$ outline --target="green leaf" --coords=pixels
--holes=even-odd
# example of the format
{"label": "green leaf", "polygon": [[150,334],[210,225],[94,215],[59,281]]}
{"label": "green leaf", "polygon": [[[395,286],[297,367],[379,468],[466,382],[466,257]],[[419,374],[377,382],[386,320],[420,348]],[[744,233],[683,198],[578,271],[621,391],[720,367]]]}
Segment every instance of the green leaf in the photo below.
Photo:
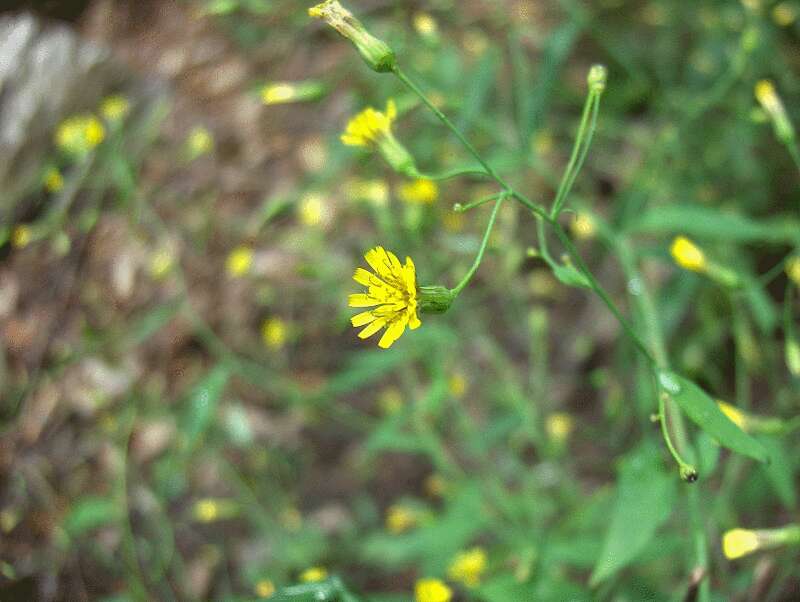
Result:
{"label": "green leaf", "polygon": [[761,443],[743,431],[722,412],[715,401],[698,386],[694,383],[673,372],[663,371],[659,373],[659,383],[663,390],[673,398],[688,417],[723,446],[739,453],[763,462],[769,461],[768,453]]}
{"label": "green leaf", "polygon": [[191,450],[196,446],[213,419],[219,399],[224,389],[230,374],[227,366],[220,364],[213,369],[199,382],[194,387],[188,397],[183,413],[180,429],[185,445],[185,450]]}
{"label": "green leaf", "polygon": [[794,509],[797,507],[797,493],[794,478],[794,469],[792,459],[793,455],[787,452],[786,446],[782,440],[774,437],[760,437],[759,440],[769,452],[770,464],[762,467],[775,491],[784,506]]}
{"label": "green leaf", "polygon": [[779,216],[755,220],[737,213],[691,204],[671,204],[651,208],[629,226],[629,231],[645,234],[684,234],[688,236],[709,240],[748,242],[795,243],[800,237],[800,223],[791,216]]}
{"label": "green leaf", "polygon": [[607,579],[636,559],[655,534],[658,528],[669,518],[673,505],[676,483],[675,479],[664,471],[659,453],[652,445],[646,445],[635,451],[621,463],[618,480],[617,496],[603,547],[589,582],[594,586]]}
{"label": "green leaf", "polygon": [[70,536],[75,537],[95,528],[116,522],[121,516],[119,504],[110,497],[89,496],[76,501],[64,519],[63,526]]}

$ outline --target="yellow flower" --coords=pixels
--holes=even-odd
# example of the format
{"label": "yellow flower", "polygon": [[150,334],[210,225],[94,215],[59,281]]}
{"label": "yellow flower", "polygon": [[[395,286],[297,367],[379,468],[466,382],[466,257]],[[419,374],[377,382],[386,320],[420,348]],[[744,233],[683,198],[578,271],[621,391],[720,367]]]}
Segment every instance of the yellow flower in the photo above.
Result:
{"label": "yellow flower", "polygon": [[794,129],[786,113],[785,108],[772,82],[768,80],[759,80],[755,86],[755,94],[756,98],[772,121],[777,136],[782,140],[786,140],[794,136]]}
{"label": "yellow flower", "polygon": [[413,204],[432,204],[438,199],[438,187],[436,183],[427,179],[420,178],[410,182],[406,182],[401,185],[399,189],[399,196],[402,201]]}
{"label": "yellow flower", "polygon": [[745,414],[740,410],[734,406],[723,401],[717,401],[717,404],[720,410],[733,422],[741,429],[745,430],[747,419]]}
{"label": "yellow flower", "polygon": [[276,589],[274,584],[271,580],[267,579],[262,579],[256,583],[255,588],[255,592],[258,597],[263,598],[269,598],[275,593]]}
{"label": "yellow flower", "polygon": [[452,374],[448,383],[448,388],[449,392],[453,397],[458,398],[463,397],[467,389],[467,380],[463,372],[457,371]]}
{"label": "yellow flower", "polygon": [[342,142],[349,146],[366,146],[377,143],[379,139],[392,135],[391,126],[396,119],[397,111],[395,101],[391,99],[387,102],[386,112],[383,113],[369,106],[354,117],[348,122],[345,132],[341,137]]}
{"label": "yellow flower", "polygon": [[64,180],[60,171],[55,167],[49,167],[45,172],[43,180],[45,190],[52,193],[60,192],[64,185]]}
{"label": "yellow flower", "polygon": [[23,224],[15,227],[11,236],[11,246],[17,248],[23,248],[30,244],[32,237],[32,232],[30,227]]}
{"label": "yellow flower", "polygon": [[328,573],[326,569],[322,567],[312,567],[307,569],[300,574],[299,578],[301,582],[316,582],[326,580]]}
{"label": "yellow flower", "polygon": [[800,287],[800,256],[796,256],[791,258],[786,262],[785,269],[787,276],[794,282],[796,286]]}
{"label": "yellow flower", "polygon": [[585,214],[577,214],[571,224],[571,231],[576,238],[581,239],[590,239],[596,234],[596,226],[591,217]]}
{"label": "yellow flower", "polygon": [[554,441],[560,443],[566,440],[574,429],[574,422],[572,418],[568,413],[558,412],[549,415],[546,420],[546,430],[549,437]]}
{"label": "yellow flower", "polygon": [[388,508],[385,520],[385,524],[388,531],[393,534],[401,534],[413,528],[417,523],[417,517],[413,510],[401,505],[393,505]]}
{"label": "yellow flower", "polygon": [[438,31],[438,24],[435,18],[429,14],[420,12],[415,14],[413,20],[413,26],[418,33],[424,37],[434,37]]}
{"label": "yellow flower", "polygon": [[100,112],[105,119],[110,122],[116,122],[122,120],[128,113],[130,109],[130,103],[124,96],[118,95],[114,95],[106,98],[102,101]]}
{"label": "yellow flower", "polygon": [[732,560],[745,556],[759,549],[760,543],[757,533],[751,530],[737,528],[726,532],[723,536],[722,546],[725,557]]}
{"label": "yellow flower", "polygon": [[216,500],[210,499],[203,499],[196,502],[194,506],[194,515],[196,519],[201,522],[207,523],[215,521],[219,516],[219,506]]}
{"label": "yellow flower", "polygon": [[790,25],[797,19],[798,13],[797,7],[788,2],[781,2],[774,7],[772,11],[772,17],[774,22],[780,26],[784,26],[785,27]]}
{"label": "yellow flower", "polygon": [[101,143],[105,137],[105,129],[102,123],[93,115],[77,115],[67,119],[60,124],[56,132],[55,140],[58,147],[67,153],[79,155],[87,153]]}
{"label": "yellow flower", "polygon": [[209,130],[202,126],[198,126],[191,131],[187,139],[187,145],[189,150],[190,158],[194,159],[211,151],[214,146],[214,140],[212,135]]}
{"label": "yellow flower", "polygon": [[424,484],[425,490],[431,497],[439,497],[443,496],[447,489],[447,483],[442,475],[437,473],[433,473],[426,478]]}
{"label": "yellow flower", "polygon": [[301,198],[299,209],[300,220],[306,226],[313,227],[321,224],[326,216],[326,208],[321,195],[317,193],[310,193]]}
{"label": "yellow flower", "polygon": [[336,0],[326,0],[320,4],[308,9],[308,14],[312,17],[322,19],[353,44],[367,64],[374,70],[378,72],[387,72],[393,70],[396,62],[394,52],[387,44],[371,35],[359,20],[355,17]]}
{"label": "yellow flower", "polygon": [[448,577],[454,581],[462,583],[468,587],[474,587],[479,585],[482,576],[486,569],[487,563],[487,555],[484,549],[480,547],[475,547],[469,550],[461,552],[453,559],[448,569]]}
{"label": "yellow flower", "polygon": [[149,270],[151,275],[156,279],[163,278],[172,268],[174,260],[172,253],[167,250],[163,249],[155,252],[150,259]]}
{"label": "yellow flower", "polygon": [[279,318],[271,318],[264,321],[262,328],[262,337],[266,346],[272,349],[280,349],[285,344],[287,336],[287,326],[285,322]]}
{"label": "yellow flower", "polygon": [[242,276],[248,272],[252,266],[253,262],[254,253],[251,248],[244,246],[239,246],[230,253],[226,262],[226,267],[229,274],[234,277],[238,277]]}
{"label": "yellow flower", "polygon": [[352,279],[366,287],[368,292],[349,295],[349,307],[374,307],[351,318],[351,322],[354,327],[367,326],[357,335],[363,339],[370,337],[382,328],[387,327],[378,344],[382,348],[388,348],[402,335],[407,326],[413,330],[421,325],[417,312],[417,292],[415,266],[410,257],[406,257],[405,265],[401,264],[397,256],[381,247],[374,247],[363,256],[375,273],[362,268],[357,268]]}
{"label": "yellow flower", "polygon": [[680,236],[675,238],[671,246],[670,251],[675,262],[681,267],[688,270],[699,272],[704,270],[707,266],[707,261],[702,250],[686,237]]}
{"label": "yellow flower", "polygon": [[296,98],[296,89],[292,84],[286,83],[276,83],[274,84],[266,85],[261,90],[261,97],[263,104],[267,105],[280,104],[291,102]]}
{"label": "yellow flower", "polygon": [[417,580],[415,587],[415,602],[449,602],[452,598],[452,590],[444,583],[441,580],[432,578]]}

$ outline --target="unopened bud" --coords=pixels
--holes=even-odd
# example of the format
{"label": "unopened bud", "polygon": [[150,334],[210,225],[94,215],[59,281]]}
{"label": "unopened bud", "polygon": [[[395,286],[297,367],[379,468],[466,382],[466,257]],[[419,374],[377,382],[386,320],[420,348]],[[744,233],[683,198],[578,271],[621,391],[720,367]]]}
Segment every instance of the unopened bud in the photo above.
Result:
{"label": "unopened bud", "polygon": [[419,289],[419,295],[418,302],[421,313],[444,313],[449,309],[456,296],[451,289],[441,286],[434,285],[430,286],[421,286]]}
{"label": "unopened bud", "polygon": [[783,141],[788,141],[794,137],[794,129],[788,117],[783,104],[772,82],[768,80],[760,80],[755,87],[755,95],[758,101],[769,116],[773,124],[777,137]]}
{"label": "unopened bud", "polygon": [[607,80],[607,69],[604,65],[596,64],[590,68],[587,78],[587,82],[590,92],[598,94],[602,93],[605,89]]}
{"label": "unopened bud", "polygon": [[326,0],[320,4],[308,9],[308,13],[311,17],[320,18],[336,30],[353,44],[367,64],[374,70],[378,72],[391,72],[397,64],[394,52],[386,43],[370,34],[366,29],[363,24],[336,0]]}

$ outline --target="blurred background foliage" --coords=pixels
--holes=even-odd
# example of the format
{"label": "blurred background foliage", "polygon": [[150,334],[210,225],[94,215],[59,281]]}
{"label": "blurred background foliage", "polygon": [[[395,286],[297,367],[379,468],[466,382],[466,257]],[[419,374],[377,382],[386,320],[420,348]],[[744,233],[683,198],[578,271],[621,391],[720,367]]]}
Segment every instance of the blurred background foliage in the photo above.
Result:
{"label": "blurred background foliage", "polygon": [[[394,175],[377,157],[340,144],[339,137],[351,115],[395,98],[400,114],[394,130],[425,171],[442,171],[469,161],[457,142],[394,78],[371,73],[352,50],[294,0],[94,1],[15,3],[0,18],[12,33],[33,9],[39,36],[73,36],[78,46],[102,48],[114,74],[55,72],[80,92],[28,115],[23,135],[2,138],[10,171],[0,183],[0,416],[0,597],[4,600],[412,600],[419,579],[439,579],[457,600],[495,602],[539,600],[796,600],[800,592],[797,544],[730,561],[721,553],[721,534],[733,528],[773,529],[797,521],[799,371],[784,356],[799,312],[782,260],[800,244],[798,169],[753,96],[757,80],[772,79],[793,121],[800,119],[800,3],[793,0],[615,0],[351,2],[349,7],[394,48],[401,64],[516,188],[547,206],[570,154],[591,63],[604,63],[610,72],[594,142],[563,219],[588,263],[642,333],[662,332],[672,367],[731,405],[772,456],[769,465],[731,454],[692,425],[699,482],[682,483],[652,417],[659,403],[651,374],[604,307],[584,290],[563,286],[534,251],[537,225],[529,214],[506,202],[477,277],[445,316],[430,316],[386,351],[355,337],[346,303],[363,252],[377,244],[415,259],[420,282],[454,285],[472,263],[489,210],[451,211],[494,190],[478,180],[413,183]],[[745,282],[735,291],[673,265],[668,248],[675,235],[687,235]],[[34,78],[34,51],[2,69],[0,92],[14,96],[10,77]],[[0,125],[20,124],[6,98]],[[774,429],[759,428],[751,415],[773,419]],[[442,601],[433,587],[419,602]],[[3,55],[16,58],[10,33]]]}

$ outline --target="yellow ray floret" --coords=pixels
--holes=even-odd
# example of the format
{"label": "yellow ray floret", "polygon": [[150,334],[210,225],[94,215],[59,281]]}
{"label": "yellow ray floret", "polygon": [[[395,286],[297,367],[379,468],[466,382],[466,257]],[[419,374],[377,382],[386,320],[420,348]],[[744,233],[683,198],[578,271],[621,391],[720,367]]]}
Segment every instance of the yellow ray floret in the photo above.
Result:
{"label": "yellow ray floret", "polygon": [[383,113],[369,106],[359,113],[348,122],[345,132],[341,137],[343,143],[350,146],[367,146],[378,141],[382,137],[391,136],[391,126],[397,115],[397,109],[394,101],[390,99],[387,103],[386,112]]}
{"label": "yellow ray floret", "polygon": [[413,330],[422,325],[417,315],[418,295],[414,262],[408,256],[402,265],[395,254],[380,247],[374,247],[363,256],[374,272],[361,268],[357,268],[353,277],[355,281],[367,288],[367,293],[351,294],[348,301],[351,307],[370,307],[373,308],[353,316],[351,322],[354,327],[367,326],[357,335],[363,339],[370,337],[382,328],[387,328],[378,343],[381,348],[388,348],[402,335],[407,326]]}

